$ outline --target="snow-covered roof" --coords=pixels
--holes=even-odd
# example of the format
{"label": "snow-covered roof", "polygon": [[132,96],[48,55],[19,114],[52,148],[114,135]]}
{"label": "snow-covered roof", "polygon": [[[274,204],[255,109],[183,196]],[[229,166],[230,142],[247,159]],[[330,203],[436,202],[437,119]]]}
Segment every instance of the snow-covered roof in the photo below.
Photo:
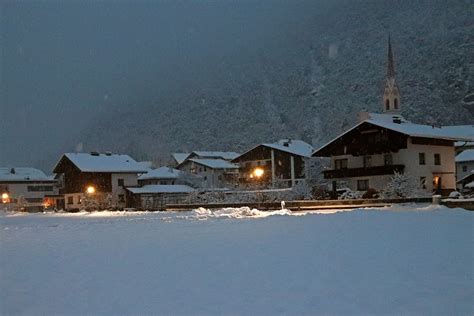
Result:
{"label": "snow-covered roof", "polygon": [[189,155],[194,155],[200,158],[221,158],[225,160],[232,160],[240,155],[239,153],[234,152],[214,151],[194,151]]}
{"label": "snow-covered roof", "polygon": [[467,149],[460,153],[455,157],[455,161],[458,162],[463,162],[474,161],[474,149]]}
{"label": "snow-covered roof", "polygon": [[13,182],[36,181],[56,181],[51,177],[47,176],[44,172],[38,169],[26,167],[4,168],[3,166],[0,170],[0,182]]}
{"label": "snow-covered roof", "polygon": [[194,158],[187,160],[207,167],[214,169],[237,169],[240,167],[239,166],[228,161],[223,159],[205,159]]}
{"label": "snow-covered roof", "polygon": [[194,191],[195,190],[191,187],[186,185],[146,185],[142,187],[139,187],[127,188],[127,190],[135,194],[151,194],[174,193],[189,193]]}
{"label": "snow-covered roof", "polygon": [[180,164],[186,160],[189,157],[190,153],[173,153],[172,156],[178,164]]}
{"label": "snow-covered roof", "polygon": [[150,171],[151,170],[153,170],[153,162],[151,161],[140,161],[136,163],[138,163],[138,164],[147,169]]}
{"label": "snow-covered roof", "polygon": [[315,154],[341,137],[349,133],[363,124],[367,123],[394,131],[412,137],[418,137],[459,141],[474,141],[474,125],[447,126],[441,127],[411,123],[402,117],[401,115],[395,114],[366,113],[367,118],[335,138],[315,151]]}
{"label": "snow-covered roof", "polygon": [[474,181],[471,182],[465,185],[465,187],[470,188],[474,188]]}
{"label": "snow-covered roof", "polygon": [[[465,140],[467,141],[474,140],[474,125],[453,126],[435,127],[429,125],[415,124],[408,121],[399,115],[384,114],[370,113],[368,119],[361,123],[368,122],[378,126],[398,132],[409,136],[453,140]],[[394,117],[399,118],[399,123],[394,122]]]}
{"label": "snow-covered roof", "polygon": [[300,140],[282,139],[275,143],[265,143],[261,145],[268,147],[293,154],[305,157],[310,157],[314,149],[311,145],[305,142]]}
{"label": "snow-covered roof", "polygon": [[66,157],[78,168],[83,172],[95,172],[118,173],[141,173],[146,172],[150,170],[134,160],[134,159],[127,155],[121,154],[110,154],[88,153],[67,153],[63,155]]}
{"label": "snow-covered roof", "polygon": [[159,167],[161,168],[153,169],[151,170],[146,173],[141,175],[138,179],[138,180],[157,179],[177,179],[183,171],[167,167]]}

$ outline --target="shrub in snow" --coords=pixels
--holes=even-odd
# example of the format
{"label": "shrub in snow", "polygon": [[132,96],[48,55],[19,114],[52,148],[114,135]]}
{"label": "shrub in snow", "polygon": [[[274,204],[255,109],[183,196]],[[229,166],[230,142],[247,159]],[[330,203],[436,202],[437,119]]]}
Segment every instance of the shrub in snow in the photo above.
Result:
{"label": "shrub in snow", "polygon": [[461,193],[457,191],[454,191],[449,194],[449,198],[453,198],[457,199],[462,198],[462,194]]}
{"label": "shrub in snow", "polygon": [[116,207],[113,202],[112,195],[111,193],[107,193],[103,194],[96,194],[92,195],[88,194],[85,194],[81,201],[82,206],[83,210],[90,212],[94,211],[98,211],[115,209]]}
{"label": "shrub in snow", "polygon": [[379,196],[379,192],[376,190],[372,188],[369,188],[362,196],[362,198],[367,199],[377,198]]}
{"label": "shrub in snow", "polygon": [[341,194],[338,198],[340,200],[356,199],[360,199],[362,197],[362,193],[358,191],[346,190],[345,192]]}
{"label": "shrub in snow", "polygon": [[382,196],[385,198],[402,198],[417,197],[426,195],[426,193],[421,189],[419,181],[407,173],[401,173],[395,172],[391,179],[382,192]]}
{"label": "shrub in snow", "polygon": [[292,188],[291,193],[291,198],[294,200],[308,200],[313,198],[312,190],[312,186],[311,188],[306,181],[300,181]]}

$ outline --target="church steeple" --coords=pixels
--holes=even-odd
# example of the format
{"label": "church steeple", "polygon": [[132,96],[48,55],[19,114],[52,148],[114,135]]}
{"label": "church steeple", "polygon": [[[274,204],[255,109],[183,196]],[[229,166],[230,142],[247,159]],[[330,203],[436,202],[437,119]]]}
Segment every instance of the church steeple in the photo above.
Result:
{"label": "church steeple", "polygon": [[388,42],[388,53],[387,70],[383,100],[383,113],[399,113],[401,109],[400,100],[400,96],[397,84],[395,78],[395,69],[392,48],[390,39],[389,35]]}

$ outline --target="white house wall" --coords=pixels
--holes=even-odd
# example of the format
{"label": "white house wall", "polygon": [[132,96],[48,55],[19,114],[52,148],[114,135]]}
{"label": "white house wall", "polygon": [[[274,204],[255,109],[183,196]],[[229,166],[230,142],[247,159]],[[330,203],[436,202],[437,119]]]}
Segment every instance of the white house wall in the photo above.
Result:
{"label": "white house wall", "polygon": [[[441,176],[442,189],[455,189],[456,185],[455,176],[455,148],[452,146],[441,146],[412,144],[410,138],[406,149],[402,149],[395,153],[392,153],[392,161],[393,165],[405,165],[404,173],[408,173],[413,177],[418,180],[422,177],[426,177],[426,191],[433,192],[433,176]],[[357,180],[369,180],[369,187],[378,190],[382,190],[390,180],[391,175],[384,175],[382,176],[372,176],[332,179],[337,181],[339,187],[346,185],[352,190],[357,190]],[[357,168],[364,168],[364,156],[340,155],[342,156],[333,156],[331,160],[331,169],[335,170],[335,159],[348,159],[348,169]],[[371,167],[384,166],[384,154],[379,154],[375,155],[371,155]],[[441,165],[434,165],[434,153],[440,154]],[[425,165],[419,165],[419,153],[425,153]]]}

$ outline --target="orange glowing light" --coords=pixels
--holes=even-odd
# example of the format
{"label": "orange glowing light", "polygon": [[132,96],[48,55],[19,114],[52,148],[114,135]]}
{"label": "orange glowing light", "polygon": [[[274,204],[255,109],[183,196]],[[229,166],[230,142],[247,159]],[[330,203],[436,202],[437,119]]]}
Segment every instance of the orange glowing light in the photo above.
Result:
{"label": "orange glowing light", "polygon": [[88,186],[86,190],[87,193],[89,194],[93,194],[97,191],[96,190],[94,186]]}
{"label": "orange glowing light", "polygon": [[264,173],[264,170],[261,168],[257,168],[253,171],[253,175],[258,178],[262,177]]}

